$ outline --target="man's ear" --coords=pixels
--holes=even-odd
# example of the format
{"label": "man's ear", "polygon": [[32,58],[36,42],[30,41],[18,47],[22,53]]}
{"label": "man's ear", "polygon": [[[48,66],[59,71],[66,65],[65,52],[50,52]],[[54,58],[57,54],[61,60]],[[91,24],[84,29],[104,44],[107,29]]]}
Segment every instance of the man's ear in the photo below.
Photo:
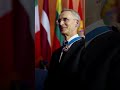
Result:
{"label": "man's ear", "polygon": [[77,28],[80,24],[79,20],[76,20],[76,26]]}

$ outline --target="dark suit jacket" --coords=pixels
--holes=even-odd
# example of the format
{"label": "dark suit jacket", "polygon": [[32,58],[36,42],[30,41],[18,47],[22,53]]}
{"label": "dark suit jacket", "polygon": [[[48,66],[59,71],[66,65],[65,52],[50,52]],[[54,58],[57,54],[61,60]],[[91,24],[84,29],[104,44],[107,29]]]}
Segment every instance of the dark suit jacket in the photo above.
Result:
{"label": "dark suit jacket", "polygon": [[62,50],[62,47],[57,50],[53,53],[50,65],[48,71],[48,77],[45,84],[45,90],[65,90],[74,89],[79,87],[79,79],[80,75],[79,77],[80,60],[81,49],[85,48],[84,47],[84,39],[80,39],[82,40],[79,40],[72,44],[72,45],[69,49],[65,55],[62,59],[60,63],[59,62],[60,55]]}
{"label": "dark suit jacket", "polygon": [[116,32],[112,31],[111,31],[97,37],[93,40],[91,42],[86,48],[86,49],[82,58],[83,62],[82,61],[83,68],[81,73],[82,75],[81,77],[82,81],[82,85],[80,86],[84,86],[81,88],[85,88],[82,90],[120,90],[120,34]]}

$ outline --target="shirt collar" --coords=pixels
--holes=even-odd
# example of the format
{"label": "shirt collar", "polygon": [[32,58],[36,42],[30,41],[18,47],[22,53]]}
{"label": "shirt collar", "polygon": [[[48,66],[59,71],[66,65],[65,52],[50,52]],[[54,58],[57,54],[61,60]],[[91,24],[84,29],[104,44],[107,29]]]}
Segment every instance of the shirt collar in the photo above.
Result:
{"label": "shirt collar", "polygon": [[65,39],[63,42],[63,46],[72,44],[73,43],[81,38],[78,34],[77,34],[73,36],[68,40],[66,41]]}
{"label": "shirt collar", "polygon": [[73,39],[77,37],[81,37],[77,34],[73,36],[67,41],[69,42]]}

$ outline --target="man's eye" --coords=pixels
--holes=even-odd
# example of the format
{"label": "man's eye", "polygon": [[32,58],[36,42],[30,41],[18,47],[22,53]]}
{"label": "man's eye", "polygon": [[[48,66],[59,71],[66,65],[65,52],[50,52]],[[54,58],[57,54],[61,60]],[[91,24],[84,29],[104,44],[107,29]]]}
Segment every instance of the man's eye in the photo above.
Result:
{"label": "man's eye", "polygon": [[65,21],[69,20],[67,18],[63,18],[64,22]]}
{"label": "man's eye", "polygon": [[61,19],[58,19],[58,23],[62,22],[61,21]]}

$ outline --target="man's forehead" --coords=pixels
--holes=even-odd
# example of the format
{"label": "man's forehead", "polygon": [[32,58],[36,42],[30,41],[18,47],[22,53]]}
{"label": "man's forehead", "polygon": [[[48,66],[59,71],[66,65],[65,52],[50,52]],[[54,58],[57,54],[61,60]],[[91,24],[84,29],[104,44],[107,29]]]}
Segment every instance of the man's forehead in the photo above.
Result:
{"label": "man's forehead", "polygon": [[73,17],[72,13],[69,11],[65,11],[60,14],[60,18],[65,17]]}

